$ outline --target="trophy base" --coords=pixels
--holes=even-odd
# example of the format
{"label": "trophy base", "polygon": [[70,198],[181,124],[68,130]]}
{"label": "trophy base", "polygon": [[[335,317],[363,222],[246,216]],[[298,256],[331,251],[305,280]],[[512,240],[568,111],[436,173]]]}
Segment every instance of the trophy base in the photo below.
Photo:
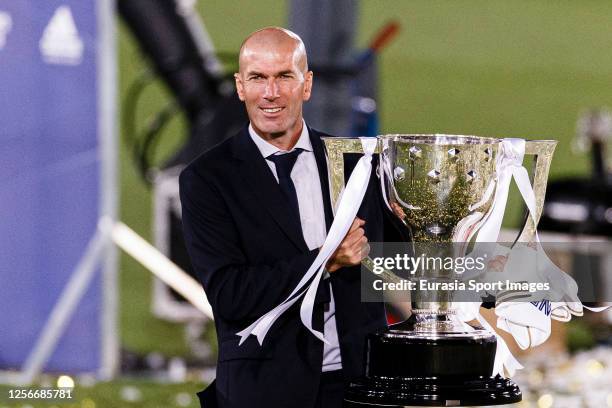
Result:
{"label": "trophy base", "polygon": [[494,377],[484,377],[468,379],[440,379],[418,378],[388,379],[372,379],[364,378],[350,384],[345,393],[343,408],[372,408],[376,407],[403,408],[407,406],[468,406],[509,404],[521,401],[522,395],[518,386],[513,382],[498,375]]}
{"label": "trophy base", "polygon": [[365,376],[350,384],[345,393],[345,407],[375,407],[497,405],[513,403],[521,401],[522,395],[518,386],[509,379],[498,376],[492,377],[496,348],[496,336],[480,327],[468,325],[462,331],[418,331],[417,318],[413,316],[406,321],[382,331],[368,335],[366,341],[366,369]]}

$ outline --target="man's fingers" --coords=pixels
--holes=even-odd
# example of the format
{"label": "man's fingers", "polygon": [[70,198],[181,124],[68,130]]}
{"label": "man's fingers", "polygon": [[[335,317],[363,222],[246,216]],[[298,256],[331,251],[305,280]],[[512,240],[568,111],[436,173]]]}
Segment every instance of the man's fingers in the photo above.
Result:
{"label": "man's fingers", "polygon": [[366,248],[367,248],[366,256],[369,251],[369,246],[368,242],[367,237],[363,236],[352,245],[349,250],[351,255],[354,259],[354,261],[358,262],[362,260],[365,256],[363,254]]}
{"label": "man's fingers", "polygon": [[347,234],[347,235],[358,228],[362,227],[365,223],[365,221],[357,217],[355,217],[355,218]]}
{"label": "man's fingers", "polygon": [[364,237],[365,231],[361,228],[357,228],[351,232],[346,235],[342,242],[340,246],[342,248],[349,248],[353,246],[363,235]]}
{"label": "man's fingers", "polygon": [[363,246],[361,250],[361,260],[362,260],[368,256],[370,252],[371,249],[369,244],[367,241]]}
{"label": "man's fingers", "polygon": [[357,240],[364,236],[365,236],[365,231],[362,227],[358,228],[349,234],[347,235],[347,239],[349,239],[353,241]]}
{"label": "man's fingers", "polygon": [[363,228],[365,221],[357,217],[356,216],[347,234],[341,244],[332,257],[335,262],[341,265],[347,266],[359,264],[364,257],[369,253],[369,248],[368,241]]}
{"label": "man's fingers", "polygon": [[359,219],[357,218],[355,218],[351,225],[347,234],[348,235],[357,228],[359,227]]}
{"label": "man's fingers", "polygon": [[355,245],[361,238],[365,236],[365,232],[362,228],[358,228],[352,232],[347,235],[343,241],[343,245],[345,248],[349,248]]}
{"label": "man's fingers", "polygon": [[341,243],[340,247],[344,248],[348,248],[355,244],[356,240],[358,240],[365,233],[362,227],[365,223],[365,221],[357,217],[356,216],[347,234]]}
{"label": "man's fingers", "polygon": [[363,239],[358,242],[358,246],[357,250],[359,255],[359,261],[363,260],[363,259],[369,255],[370,250],[370,246],[368,241],[366,237],[362,237],[365,239]]}

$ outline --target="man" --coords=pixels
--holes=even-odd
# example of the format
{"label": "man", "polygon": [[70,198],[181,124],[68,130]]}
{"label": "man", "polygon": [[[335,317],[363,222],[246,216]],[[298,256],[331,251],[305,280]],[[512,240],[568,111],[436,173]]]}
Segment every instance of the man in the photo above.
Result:
{"label": "man", "polygon": [[[313,327],[323,333],[329,345],[322,342],[303,326],[299,314],[300,301],[290,308],[273,324],[261,346],[253,335],[239,346],[237,333],[283,301],[296,286],[317,255],[333,219],[330,202],[326,160],[320,133],[305,126],[302,116],[302,104],[310,98],[314,75],[308,68],[304,44],[296,34],[282,28],[268,27],[251,34],[242,45],[235,80],[239,97],[245,104],[251,124],[237,135],[200,156],[183,171],[180,178],[184,233],[192,264],[200,279],[214,311],[219,347],[216,381],[200,397],[204,406],[214,400],[222,407],[340,407],[345,382],[363,373],[363,347],[366,334],[386,325],[382,304],[360,302],[360,282],[359,263],[366,253],[367,240],[381,241],[380,207],[363,205],[345,238],[326,266],[328,277],[319,284],[313,315]],[[377,199],[375,183],[371,183],[364,202]]]}

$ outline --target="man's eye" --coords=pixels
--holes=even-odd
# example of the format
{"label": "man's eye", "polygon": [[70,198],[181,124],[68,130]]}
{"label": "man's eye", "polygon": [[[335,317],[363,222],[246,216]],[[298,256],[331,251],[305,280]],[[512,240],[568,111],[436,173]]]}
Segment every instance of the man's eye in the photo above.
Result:
{"label": "man's eye", "polygon": [[261,75],[253,75],[249,77],[249,80],[259,80],[263,78]]}
{"label": "man's eye", "polygon": [[282,74],[281,77],[283,79],[291,79],[293,76],[290,74]]}

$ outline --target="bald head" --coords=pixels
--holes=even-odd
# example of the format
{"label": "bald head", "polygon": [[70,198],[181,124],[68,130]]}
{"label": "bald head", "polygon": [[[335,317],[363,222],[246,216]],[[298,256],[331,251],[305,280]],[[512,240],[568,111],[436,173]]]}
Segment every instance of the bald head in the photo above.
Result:
{"label": "bald head", "polygon": [[305,47],[303,42],[299,36],[291,31],[280,27],[265,27],[250,34],[243,42],[240,49],[239,58],[239,71],[242,73],[247,60],[260,53],[277,53],[293,52],[293,60],[302,73],[306,73],[308,69],[307,59]]}
{"label": "bald head", "polygon": [[313,80],[313,73],[307,69],[307,62],[305,48],[301,39],[291,31],[277,27],[268,27],[250,34],[241,46],[239,60],[239,72],[234,74],[238,97],[244,102],[250,122],[255,132],[262,138],[283,150],[290,150],[295,144],[300,136],[303,127],[302,104],[310,98]]}

